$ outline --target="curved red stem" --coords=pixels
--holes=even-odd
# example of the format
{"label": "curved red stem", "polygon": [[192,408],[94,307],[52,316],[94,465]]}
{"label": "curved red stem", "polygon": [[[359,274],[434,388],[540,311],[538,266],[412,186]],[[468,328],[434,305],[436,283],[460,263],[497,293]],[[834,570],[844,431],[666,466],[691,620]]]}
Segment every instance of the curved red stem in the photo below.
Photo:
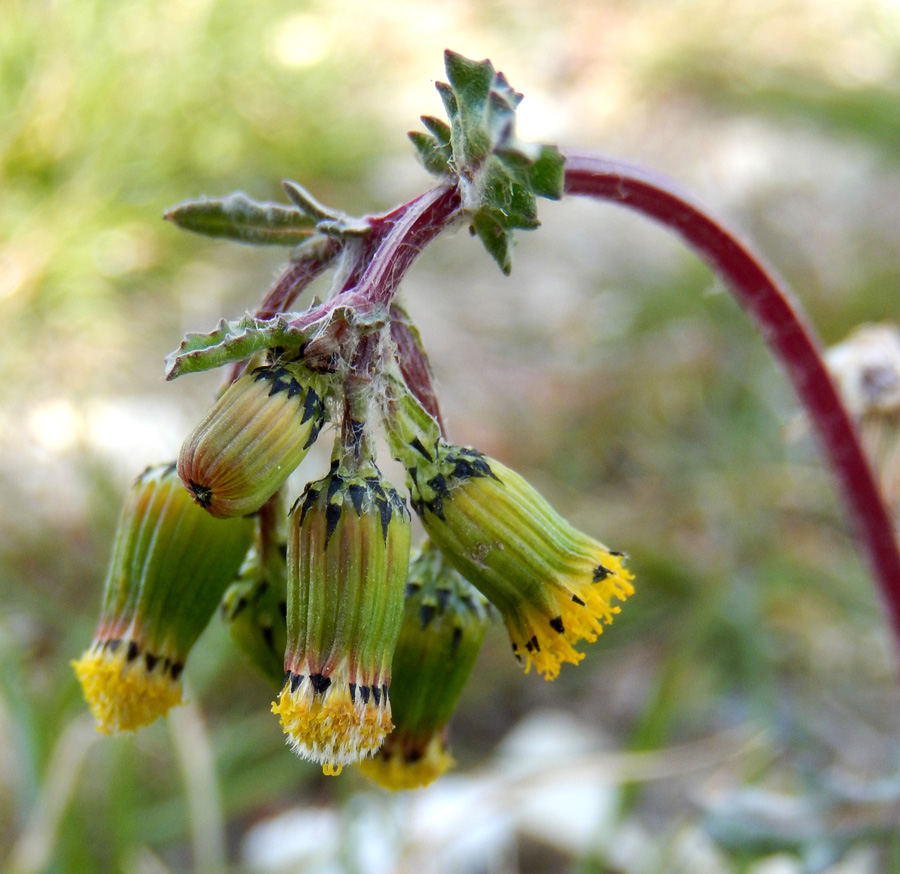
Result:
{"label": "curved red stem", "polygon": [[758,255],[732,231],[665,178],[625,163],[588,154],[566,153],[565,193],[595,197],[628,206],[676,231],[727,283],[738,301],[754,321],[772,351],[786,371],[820,439],[827,459],[837,478],[854,528],[881,589],[897,640],[900,645],[900,555],[892,521],[853,424],[826,369],[815,334],[807,324],[800,307]]}
{"label": "curved red stem", "polygon": [[430,190],[403,207],[382,218],[376,228],[383,234],[381,225],[386,225],[389,229],[380,243],[377,257],[371,259],[355,290],[362,294],[374,304],[389,305],[405,272],[426,245],[451,223],[458,214],[461,201],[458,190],[455,186],[443,185]]}

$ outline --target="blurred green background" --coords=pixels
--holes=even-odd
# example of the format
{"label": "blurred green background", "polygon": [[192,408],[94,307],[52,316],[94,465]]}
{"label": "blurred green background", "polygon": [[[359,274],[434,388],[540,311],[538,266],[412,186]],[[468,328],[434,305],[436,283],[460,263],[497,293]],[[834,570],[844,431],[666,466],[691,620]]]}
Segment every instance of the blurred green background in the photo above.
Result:
{"label": "blurred green background", "polygon": [[[297,178],[322,201],[355,214],[386,209],[430,185],[404,136],[422,114],[438,114],[443,48],[493,61],[526,96],[519,113],[522,137],[611,153],[665,171],[741,229],[789,281],[826,344],[838,341],[861,321],[900,320],[900,5],[892,0],[460,0],[454,3],[259,0],[1,0],[0,7],[0,524],[0,870],[7,872],[497,872],[900,872],[900,696],[896,650],[814,444],[798,425],[794,399],[758,337],[714,276],[665,232],[617,208],[582,202],[542,203],[543,229],[522,235],[508,280],[465,233],[438,240],[412,268],[405,298],[430,350],[451,435],[518,468],[577,524],[630,554],[639,592],[580,664],[551,684],[517,670],[499,625],[490,635],[453,727],[458,773],[415,795],[389,797],[350,772],[334,780],[292,756],[269,709],[272,693],[233,652],[217,618],[201,640],[187,669],[190,705],[133,737],[107,739],[95,734],[69,664],[90,641],[115,520],[126,484],[149,463],[171,459],[218,384],[215,373],[164,383],[161,363],[184,334],[251,311],[286,260],[286,252],[245,248],[179,233],[161,220],[163,209],[184,198],[242,189],[258,199],[279,199],[281,178]],[[322,454],[305,461],[298,483],[321,474]]]}

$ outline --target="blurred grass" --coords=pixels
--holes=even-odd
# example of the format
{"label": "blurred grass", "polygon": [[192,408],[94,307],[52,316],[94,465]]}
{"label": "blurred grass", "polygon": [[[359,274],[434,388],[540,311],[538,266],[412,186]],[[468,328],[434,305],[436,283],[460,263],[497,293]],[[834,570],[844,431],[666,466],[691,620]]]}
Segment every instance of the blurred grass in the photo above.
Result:
{"label": "blurred grass", "polygon": [[[163,452],[176,452],[180,433],[202,409],[215,380],[161,384],[162,358],[187,330],[201,330],[254,306],[283,257],[179,234],[159,220],[164,208],[184,198],[243,189],[259,198],[278,198],[281,177],[297,178],[323,200],[353,213],[384,208],[429,184],[403,141],[417,114],[439,111],[431,88],[444,46],[493,60],[527,96],[521,111],[530,136],[608,149],[661,167],[695,190],[749,234],[795,288],[824,339],[833,343],[861,321],[898,318],[900,187],[896,164],[900,12],[888,2],[782,2],[568,2],[549,10],[528,2],[461,3],[453,12],[398,1],[378,5],[201,0],[41,2],[5,0],[0,31],[0,318],[7,329],[0,350],[0,863],[8,867],[60,778],[49,766],[86,711],[67,663],[89,642],[123,483]],[[544,229],[521,238],[512,280],[503,280],[465,234],[437,243],[408,277],[408,303],[431,351],[451,432],[520,469],[578,524],[631,554],[639,591],[579,666],[549,685],[519,674],[500,628],[493,630],[455,724],[455,752],[466,773],[491,767],[493,749],[522,717],[544,707],[563,709],[592,727],[600,744],[635,752],[667,747],[737,725],[766,732],[766,750],[699,778],[627,784],[614,824],[619,843],[518,855],[516,870],[695,871],[678,856],[683,835],[716,834],[714,871],[752,871],[783,848],[815,870],[897,870],[897,844],[883,818],[896,808],[900,732],[895,651],[811,440],[785,442],[795,403],[758,337],[706,269],[657,230],[609,207],[566,202],[543,208]],[[183,779],[167,725],[157,724],[134,737],[91,744],[55,831],[36,832],[41,855],[19,872],[197,871]],[[268,710],[272,692],[237,658],[216,621],[193,653],[187,679],[207,729],[234,871],[241,870],[241,842],[253,825],[296,804],[332,807],[354,822],[347,800],[364,786],[354,773],[331,782],[290,755]],[[811,808],[788,835],[745,813],[749,790],[786,794]],[[816,868],[810,860],[836,835],[833,857]],[[836,868],[847,845],[870,855]],[[626,850],[628,832],[647,835],[641,852]]]}

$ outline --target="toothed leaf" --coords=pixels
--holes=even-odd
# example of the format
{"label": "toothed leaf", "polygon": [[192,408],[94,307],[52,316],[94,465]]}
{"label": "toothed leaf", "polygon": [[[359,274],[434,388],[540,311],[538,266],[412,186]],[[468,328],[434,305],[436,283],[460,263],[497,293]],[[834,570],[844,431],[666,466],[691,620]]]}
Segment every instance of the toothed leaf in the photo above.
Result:
{"label": "toothed leaf", "polygon": [[188,333],[176,351],[166,357],[166,379],[171,380],[187,373],[203,371],[245,359],[263,349],[278,347],[298,348],[303,345],[309,333],[291,327],[289,319],[282,314],[267,321],[248,317],[238,321],[221,320],[215,329],[208,333]]}
{"label": "toothed leaf", "polygon": [[502,213],[485,205],[475,212],[472,217],[472,227],[482,242],[488,252],[494,259],[504,274],[509,275],[512,265],[512,253],[513,241],[511,233],[504,228]]}
{"label": "toothed leaf", "polygon": [[447,83],[439,81],[434,84],[443,104],[448,117],[453,118],[458,112],[458,105],[452,87]]}
{"label": "toothed leaf", "polygon": [[527,185],[523,184],[524,174],[515,172],[493,155],[486,165],[483,174],[482,201],[485,205],[492,208],[505,229],[519,228],[529,230],[538,227],[536,199]]}
{"label": "toothed leaf", "polygon": [[495,72],[492,64],[489,60],[479,61],[470,60],[459,54],[447,49],[444,54],[445,68],[450,84],[460,104],[473,110],[477,109],[487,98],[495,78]]}
{"label": "toothed leaf", "polygon": [[444,147],[449,147],[451,140],[451,129],[449,125],[441,119],[431,116],[422,116],[421,121],[428,131],[433,135],[439,146]]}
{"label": "toothed leaf", "polygon": [[534,195],[558,201],[564,193],[564,167],[565,159],[555,146],[546,145],[541,147],[540,155],[531,165],[528,171],[528,175]]}
{"label": "toothed leaf", "polygon": [[473,61],[449,50],[444,53],[448,83],[438,81],[437,88],[450,121],[450,126],[433,117],[423,117],[422,122],[431,135],[410,134],[421,160],[432,174],[456,176],[465,211],[470,215],[472,228],[506,274],[510,269],[514,230],[538,228],[536,197],[558,199],[563,195],[564,159],[555,147],[526,143],[516,138],[515,114],[523,96],[512,88],[504,75],[496,71],[489,60]]}

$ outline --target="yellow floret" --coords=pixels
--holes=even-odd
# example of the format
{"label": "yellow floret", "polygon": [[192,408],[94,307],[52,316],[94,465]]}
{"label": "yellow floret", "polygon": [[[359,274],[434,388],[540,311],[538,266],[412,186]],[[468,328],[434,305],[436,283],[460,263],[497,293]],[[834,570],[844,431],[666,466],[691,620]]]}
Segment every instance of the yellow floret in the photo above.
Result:
{"label": "yellow floret", "polygon": [[78,660],[72,663],[100,732],[133,731],[154,721],[157,717],[165,715],[172,707],[183,703],[181,681],[173,679],[161,660],[151,671],[142,657],[128,659],[128,648],[123,645],[112,649],[107,645],[94,645]]}
{"label": "yellow floret", "polygon": [[301,757],[322,764],[325,775],[337,776],[346,764],[356,763],[375,752],[392,729],[389,703],[379,691],[379,701],[366,689],[366,701],[356,687],[351,695],[351,688],[344,672],[334,672],[326,689],[318,691],[308,677],[300,679],[291,675],[272,707],[272,712],[279,716],[282,727],[292,747]]}
{"label": "yellow floret", "polygon": [[561,577],[547,587],[556,615],[543,612],[527,600],[523,600],[517,612],[503,615],[515,655],[524,663],[524,669],[527,674],[532,666],[547,680],[555,679],[563,662],[577,664],[585,657],[572,646],[579,641],[594,642],[621,608],[610,603],[613,598],[622,601],[634,593],[633,575],[625,569],[622,557],[607,552],[595,570]]}
{"label": "yellow floret", "polygon": [[434,734],[420,755],[412,757],[403,748],[402,744],[392,743],[393,735],[388,738],[384,747],[371,758],[359,762],[359,769],[365,776],[383,787],[392,791],[411,790],[429,785],[453,767],[456,763],[447,750],[440,734]]}

